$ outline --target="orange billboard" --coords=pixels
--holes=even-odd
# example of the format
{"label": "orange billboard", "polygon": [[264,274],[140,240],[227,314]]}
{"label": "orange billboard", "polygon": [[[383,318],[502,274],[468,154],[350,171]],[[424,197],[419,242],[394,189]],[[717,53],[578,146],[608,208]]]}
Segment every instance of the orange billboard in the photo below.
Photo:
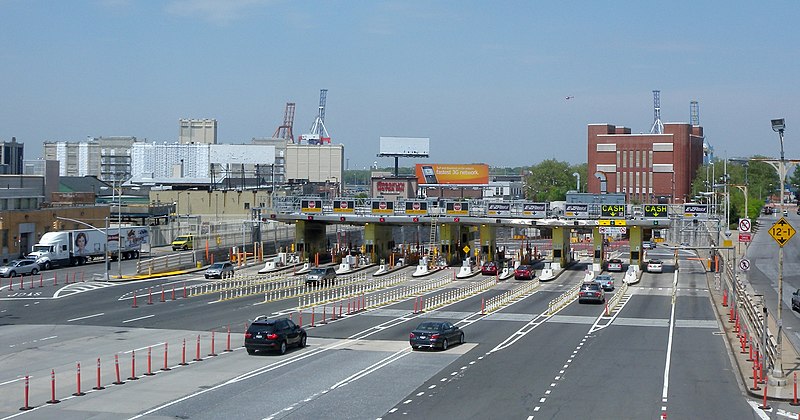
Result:
{"label": "orange billboard", "polygon": [[419,184],[488,184],[489,178],[489,170],[488,165],[484,164],[416,164],[416,174]]}

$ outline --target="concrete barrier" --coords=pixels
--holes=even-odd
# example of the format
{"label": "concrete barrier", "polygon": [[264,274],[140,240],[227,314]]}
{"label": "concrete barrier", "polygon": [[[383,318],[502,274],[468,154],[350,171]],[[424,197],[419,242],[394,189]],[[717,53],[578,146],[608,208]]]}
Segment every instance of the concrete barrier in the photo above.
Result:
{"label": "concrete barrier", "polygon": [[429,273],[427,265],[428,264],[421,264],[417,266],[415,271],[412,275],[412,277],[418,277],[426,275]]}
{"label": "concrete barrier", "polygon": [[381,264],[379,267],[379,268],[374,274],[373,272],[373,276],[378,276],[384,274],[388,271],[386,266],[385,264]]}
{"label": "concrete barrier", "polygon": [[585,274],[583,281],[586,282],[594,280],[595,276],[595,272],[593,271],[587,271]]}
{"label": "concrete barrier", "polygon": [[339,267],[334,271],[338,274],[343,274],[347,273],[351,271],[351,267],[349,263],[344,262],[339,265]]}
{"label": "concrete barrier", "polygon": [[629,284],[635,284],[639,282],[641,277],[641,271],[638,266],[629,266],[623,278],[623,282]]}
{"label": "concrete barrier", "polygon": [[511,268],[505,267],[498,276],[499,281],[500,280],[505,280],[513,276],[514,274],[514,270],[510,269]]}

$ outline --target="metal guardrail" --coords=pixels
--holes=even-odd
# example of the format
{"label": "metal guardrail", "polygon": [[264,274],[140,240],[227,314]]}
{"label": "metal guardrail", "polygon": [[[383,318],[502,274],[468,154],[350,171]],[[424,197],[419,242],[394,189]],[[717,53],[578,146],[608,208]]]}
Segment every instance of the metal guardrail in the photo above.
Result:
{"label": "metal guardrail", "polygon": [[195,258],[193,252],[181,252],[152,258],[144,260],[137,261],[136,270],[137,274],[147,274],[149,275],[183,269],[189,267],[195,267]]}
{"label": "metal guardrail", "polygon": [[[777,343],[776,338],[765,324],[765,320],[760,305],[756,303],[746,284],[734,275],[734,268],[730,261],[721,257],[725,267],[724,286],[723,293],[728,292],[728,306],[732,311],[728,321],[733,323],[738,316],[740,327],[744,325],[748,335],[758,337],[758,342],[754,343],[761,350],[761,354],[765,354],[767,359],[765,367],[770,368],[775,365],[777,353]],[[764,336],[765,330],[767,335],[766,340]]]}

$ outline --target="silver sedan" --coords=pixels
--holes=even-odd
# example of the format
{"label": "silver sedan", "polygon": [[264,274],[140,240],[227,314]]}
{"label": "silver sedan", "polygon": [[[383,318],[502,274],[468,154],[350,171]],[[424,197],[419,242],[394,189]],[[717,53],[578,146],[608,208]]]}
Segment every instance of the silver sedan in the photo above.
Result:
{"label": "silver sedan", "polygon": [[13,277],[19,275],[34,275],[39,273],[40,268],[36,261],[31,259],[19,259],[17,260],[13,260],[6,264],[0,267],[0,276],[5,277]]}

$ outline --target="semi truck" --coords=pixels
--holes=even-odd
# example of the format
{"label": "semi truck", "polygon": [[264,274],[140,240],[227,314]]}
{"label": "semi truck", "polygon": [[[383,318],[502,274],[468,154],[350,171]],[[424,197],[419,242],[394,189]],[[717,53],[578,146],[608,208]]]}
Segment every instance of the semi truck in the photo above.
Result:
{"label": "semi truck", "polygon": [[110,259],[115,260],[119,258],[126,259],[137,258],[143,244],[149,244],[149,232],[147,226],[134,226],[130,227],[110,228],[106,231],[91,229],[81,229],[65,231],[48,232],[43,235],[37,244],[33,245],[32,252],[27,256],[34,259],[44,271],[56,266],[66,266],[81,265],[95,258],[105,258],[105,253],[107,248]]}

